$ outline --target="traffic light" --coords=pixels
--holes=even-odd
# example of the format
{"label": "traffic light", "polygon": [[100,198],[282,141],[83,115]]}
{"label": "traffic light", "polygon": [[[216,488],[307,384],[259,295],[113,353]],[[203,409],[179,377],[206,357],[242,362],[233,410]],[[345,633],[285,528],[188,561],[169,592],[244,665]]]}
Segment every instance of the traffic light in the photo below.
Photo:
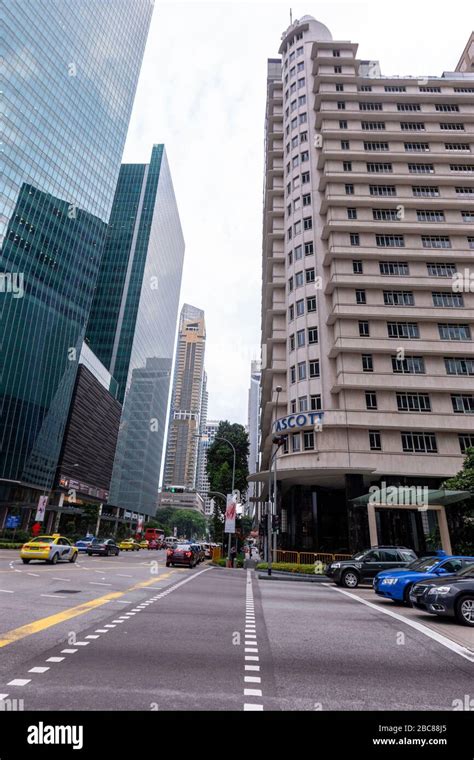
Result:
{"label": "traffic light", "polygon": [[273,515],[272,518],[272,530],[276,532],[280,530],[280,515]]}

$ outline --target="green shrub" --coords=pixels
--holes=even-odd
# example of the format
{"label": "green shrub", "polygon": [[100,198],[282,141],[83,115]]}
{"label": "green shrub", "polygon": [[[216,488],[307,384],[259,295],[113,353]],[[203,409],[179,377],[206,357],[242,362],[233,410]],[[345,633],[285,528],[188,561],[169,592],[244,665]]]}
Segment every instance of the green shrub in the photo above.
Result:
{"label": "green shrub", "polygon": [[[315,573],[315,568],[314,564],[301,564],[293,563],[277,562],[272,564],[272,569],[276,571],[282,571],[292,573],[298,573],[311,575],[318,574],[324,574],[325,565],[318,565],[318,573]],[[259,563],[256,567],[257,570],[268,570],[268,563]]]}
{"label": "green shrub", "polygon": [[0,541],[0,549],[20,549],[23,545],[24,541],[23,543],[19,543],[5,542]]}

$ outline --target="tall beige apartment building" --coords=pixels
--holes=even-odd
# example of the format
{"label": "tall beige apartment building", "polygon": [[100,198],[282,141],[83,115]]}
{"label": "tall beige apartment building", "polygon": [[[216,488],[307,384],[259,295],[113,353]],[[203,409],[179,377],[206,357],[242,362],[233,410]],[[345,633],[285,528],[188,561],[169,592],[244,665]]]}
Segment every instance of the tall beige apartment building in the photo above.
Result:
{"label": "tall beige apartment building", "polygon": [[[278,59],[269,59],[265,132],[265,181],[263,233],[261,452],[261,481],[266,482],[275,433],[287,435],[277,460],[281,547],[333,551],[368,545],[367,511],[350,503],[376,484],[436,487],[460,469],[466,447],[474,445],[474,115],[473,37],[469,40],[455,71],[432,77],[383,76],[378,61],[359,60],[355,42],[333,40],[329,29],[306,15],[283,32]],[[380,510],[376,515],[379,538],[385,542],[404,542],[423,550],[424,535],[433,527],[433,514],[414,510]]]}
{"label": "tall beige apartment building", "polygon": [[182,309],[180,317],[172,399],[164,474],[164,488],[172,486],[194,491],[196,485],[196,476],[201,413],[202,409],[206,331],[203,311],[186,303]]}

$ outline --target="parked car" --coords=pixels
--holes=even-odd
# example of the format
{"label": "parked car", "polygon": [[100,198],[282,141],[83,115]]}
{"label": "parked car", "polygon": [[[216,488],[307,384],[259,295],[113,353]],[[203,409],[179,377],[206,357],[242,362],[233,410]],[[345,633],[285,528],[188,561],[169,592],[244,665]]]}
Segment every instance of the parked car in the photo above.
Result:
{"label": "parked car", "polygon": [[326,569],[326,575],[332,579],[337,585],[344,586],[348,588],[355,588],[361,583],[371,583],[376,575],[383,570],[406,566],[418,557],[413,550],[400,546],[377,546],[357,553],[350,559],[332,562]]}
{"label": "parked car", "polygon": [[436,576],[453,574],[470,564],[474,563],[474,557],[452,556],[447,555],[443,552],[440,556],[430,556],[419,559],[402,568],[380,572],[375,578],[373,586],[376,594],[399,603],[404,603],[411,607],[410,594],[412,586],[416,583]]}
{"label": "parked car", "polygon": [[205,543],[203,544],[204,548],[205,558],[208,559],[212,559],[213,545],[210,543]]}
{"label": "parked car", "polygon": [[138,541],[140,548],[144,549],[148,549],[148,545],[149,543],[147,539],[142,539]]}
{"label": "parked car", "polygon": [[139,542],[132,538],[122,540],[118,545],[118,548],[123,551],[139,551],[140,547]]}
{"label": "parked car", "polygon": [[410,594],[410,600],[413,606],[426,611],[432,614],[447,617],[454,617],[459,624],[474,627],[474,564],[470,563],[455,575],[445,578],[434,578],[414,585]]}
{"label": "parked car", "polygon": [[150,539],[148,542],[148,547],[147,545],[148,550],[159,550],[161,547],[161,541],[159,541],[155,539]]}
{"label": "parked car", "polygon": [[173,547],[177,545],[178,541],[179,540],[175,537],[166,537],[164,540],[164,547],[167,548]]}
{"label": "parked car", "polygon": [[95,538],[93,535],[87,535],[85,538],[77,540],[75,543],[75,545],[79,552],[85,552],[88,550],[87,549]]}
{"label": "parked car", "polygon": [[120,552],[119,546],[116,543],[114,539],[101,539],[95,538],[89,546],[87,550],[88,556],[99,555],[106,556],[113,555],[118,556]]}
{"label": "parked car", "polygon": [[196,566],[199,561],[197,550],[194,545],[189,544],[179,543],[175,546],[167,549],[166,560],[166,567],[173,566],[180,564],[188,565],[191,568]]}
{"label": "parked car", "polygon": [[72,563],[76,561],[78,554],[78,549],[65,537],[58,534],[54,534],[35,537],[27,542],[21,547],[20,554],[23,563],[27,564],[32,560],[42,560],[49,564],[55,564],[60,560],[66,560]]}
{"label": "parked car", "polygon": [[205,554],[204,545],[200,543],[193,543],[191,545],[196,552],[198,560],[198,562],[202,562],[205,558]]}

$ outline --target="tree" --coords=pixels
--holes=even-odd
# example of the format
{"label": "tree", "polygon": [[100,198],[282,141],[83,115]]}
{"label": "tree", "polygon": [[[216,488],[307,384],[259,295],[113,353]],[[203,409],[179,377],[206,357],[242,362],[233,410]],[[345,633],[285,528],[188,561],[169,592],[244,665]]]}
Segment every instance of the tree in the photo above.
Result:
{"label": "tree", "polygon": [[446,511],[453,542],[453,551],[469,554],[474,554],[474,448],[467,448],[462,468],[457,475],[444,481],[441,488],[452,490],[460,490],[467,491],[471,494],[470,498],[448,507]]}
{"label": "tree", "polygon": [[170,507],[166,507],[157,511],[157,521],[160,527],[164,530],[166,535],[172,535],[174,527],[176,527],[178,536],[202,538],[206,537],[207,520],[201,513],[196,510],[177,509]]}

